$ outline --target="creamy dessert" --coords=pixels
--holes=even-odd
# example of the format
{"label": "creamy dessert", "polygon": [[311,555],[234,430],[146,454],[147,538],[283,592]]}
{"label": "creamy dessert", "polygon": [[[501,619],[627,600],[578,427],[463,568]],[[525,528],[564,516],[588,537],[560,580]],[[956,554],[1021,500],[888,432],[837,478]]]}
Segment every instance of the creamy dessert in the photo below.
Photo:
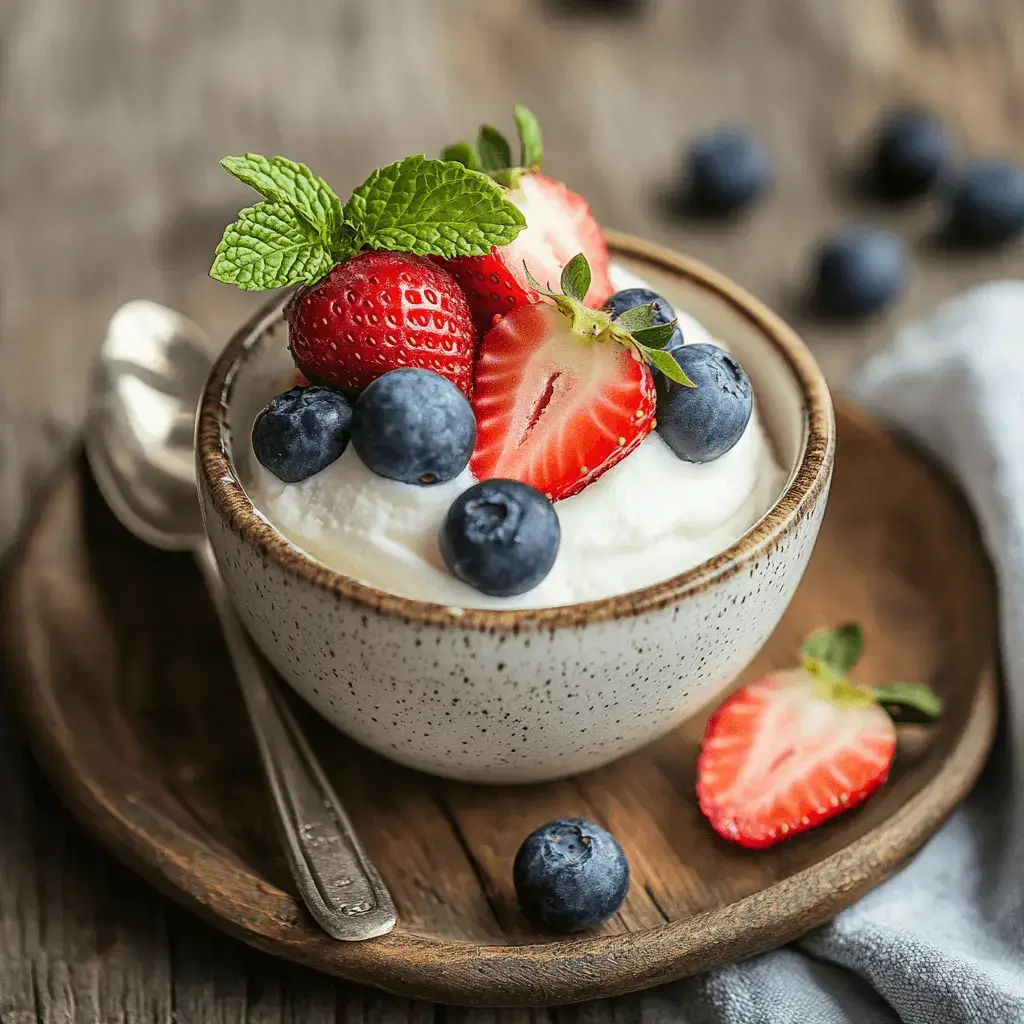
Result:
{"label": "creamy dessert", "polygon": [[[577,494],[553,503],[561,529],[561,542],[551,571],[536,587],[520,595],[493,597],[479,592],[452,575],[441,557],[437,536],[452,500],[477,481],[468,467],[453,480],[427,488],[388,480],[367,469],[350,445],[334,463],[305,480],[288,484],[256,463],[250,497],[283,534],[327,566],[379,589],[411,598],[456,606],[508,608],[544,607],[597,599],[637,589],[681,573],[725,549],[747,531],[775,502],[786,480],[768,443],[755,409],[739,441],[725,455],[709,463],[681,461],[654,430],[631,454]],[[698,321],[676,310],[685,344],[716,343]],[[611,266],[611,278],[617,289],[644,287],[644,283],[622,268]]]}
{"label": "creamy dessert", "polygon": [[757,417],[750,382],[737,362],[694,320],[609,260],[603,236],[583,199],[539,172],[540,132],[528,111],[516,108],[522,155],[514,167],[508,145],[481,152],[466,142],[447,149],[441,162],[414,156],[373,174],[343,207],[321,178],[283,158],[229,157],[224,165],[265,197],[226,231],[211,273],[247,289],[305,283],[288,306],[289,346],[303,379],[268,403],[252,425],[253,478],[248,485],[254,503],[280,532],[332,569],[392,594],[459,607],[539,608],[610,597],[668,579],[719,553],[740,537],[774,504],[785,481]]}

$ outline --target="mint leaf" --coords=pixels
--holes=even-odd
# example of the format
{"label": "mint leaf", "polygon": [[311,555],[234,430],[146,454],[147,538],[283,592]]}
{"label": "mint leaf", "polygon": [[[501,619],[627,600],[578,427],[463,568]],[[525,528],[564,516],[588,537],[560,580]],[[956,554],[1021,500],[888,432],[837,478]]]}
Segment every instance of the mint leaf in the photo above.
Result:
{"label": "mint leaf", "polygon": [[838,675],[846,676],[859,658],[863,645],[863,635],[860,626],[851,623],[840,626],[833,630],[826,629],[817,631],[808,637],[801,649],[802,655],[822,662]]}
{"label": "mint leaf", "polygon": [[697,387],[683,371],[672,355],[658,348],[649,349],[641,347],[641,351],[648,361],[670,379],[686,387]]}
{"label": "mint leaf", "polygon": [[495,246],[508,245],[525,226],[525,218],[515,205],[506,199],[502,189],[485,175],[456,163],[429,159],[419,155],[407,158],[372,173],[350,198],[343,211],[346,223],[352,228],[355,248],[387,249],[447,257],[485,255]]}
{"label": "mint leaf", "polygon": [[535,170],[539,168],[543,155],[542,133],[538,121],[529,109],[524,106],[516,104],[514,114],[521,146],[520,166],[527,169]]}
{"label": "mint leaf", "polygon": [[654,326],[654,303],[647,303],[629,308],[614,318],[615,322],[628,331],[633,332]]}
{"label": "mint leaf", "polygon": [[237,220],[227,227],[216,250],[209,276],[244,290],[266,290],[301,282],[311,283],[326,274],[335,263],[334,256],[311,225],[298,215],[290,204],[265,201],[253,207],[242,210]]}
{"label": "mint leaf", "polygon": [[444,148],[441,155],[442,161],[454,161],[472,170],[479,170],[481,165],[480,157],[474,145],[467,140],[462,140]]}
{"label": "mint leaf", "polygon": [[942,700],[927,685],[901,682],[896,682],[875,688],[872,692],[874,699],[879,703],[885,705],[895,705],[912,709],[928,720],[938,719],[942,710]]}
{"label": "mint leaf", "polygon": [[248,153],[241,157],[228,156],[221,161],[221,165],[238,179],[251,187],[272,202],[290,205],[307,224],[316,230],[321,240],[330,245],[340,229],[342,221],[340,200],[327,183],[321,178],[312,174],[308,167],[279,156],[268,159],[258,154]]}
{"label": "mint leaf", "polygon": [[631,332],[635,340],[645,348],[658,349],[663,349],[673,335],[677,321],[673,321],[668,324],[657,324],[647,327],[636,329]]}
{"label": "mint leaf", "polygon": [[507,139],[500,131],[489,125],[483,125],[480,129],[477,143],[477,147],[480,157],[482,170],[488,173],[492,173],[506,170],[512,166],[511,148]]}
{"label": "mint leaf", "polygon": [[579,253],[566,264],[562,271],[560,279],[560,286],[563,294],[582,301],[590,287],[591,281],[591,272],[588,261],[583,253]]}

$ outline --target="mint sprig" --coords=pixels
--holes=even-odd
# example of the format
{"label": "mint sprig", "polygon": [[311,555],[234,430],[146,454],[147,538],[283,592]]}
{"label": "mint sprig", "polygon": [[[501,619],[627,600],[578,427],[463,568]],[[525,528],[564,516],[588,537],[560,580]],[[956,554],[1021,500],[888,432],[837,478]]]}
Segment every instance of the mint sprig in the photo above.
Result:
{"label": "mint sprig", "polygon": [[227,228],[216,250],[210,276],[220,281],[234,284],[242,290],[268,290],[288,283],[317,280],[329,271],[336,261],[332,252],[324,243],[317,230],[299,216],[292,206],[282,203],[266,201],[255,206],[242,210],[237,220]]}
{"label": "mint sprig", "polygon": [[335,265],[363,249],[382,249],[445,257],[485,255],[495,246],[508,245],[525,226],[525,217],[489,176],[456,162],[444,162],[415,155],[373,172],[343,206],[329,185],[305,166],[281,157],[266,158],[255,153],[221,161],[228,171],[261,194],[265,201],[242,211],[222,236],[209,274],[216,279],[246,290],[263,290],[318,280]]}
{"label": "mint sprig", "polygon": [[513,161],[511,145],[505,135],[491,125],[481,125],[475,145],[466,139],[447,147],[442,152],[442,160],[455,161],[470,169],[479,169],[488,174],[497,182],[510,188],[516,188],[521,175],[539,169],[543,155],[542,133],[537,119],[527,107],[516,104],[514,114],[520,146],[519,163]]}

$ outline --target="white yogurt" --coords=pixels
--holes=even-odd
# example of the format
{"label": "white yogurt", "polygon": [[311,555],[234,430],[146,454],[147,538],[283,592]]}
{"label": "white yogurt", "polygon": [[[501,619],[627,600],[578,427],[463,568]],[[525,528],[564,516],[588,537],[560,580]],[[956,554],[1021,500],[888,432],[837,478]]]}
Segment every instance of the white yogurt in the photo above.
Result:
{"label": "white yogurt", "polygon": [[[741,440],[724,456],[710,464],[690,464],[677,458],[656,432],[649,435],[633,453],[575,496],[554,503],[561,527],[561,545],[551,573],[535,589],[513,598],[494,598],[480,593],[449,574],[436,542],[439,529],[453,499],[476,481],[468,469],[453,481],[427,488],[404,484],[377,476],[362,464],[351,445],[337,462],[304,482],[285,484],[256,463],[251,497],[272,523],[292,541],[331,568],[384,591],[411,598],[459,607],[538,608],[594,600],[635,590],[674,576],[721,552],[746,532],[774,503],[786,480],[766,440],[756,409]],[[687,343],[714,341],[696,320],[680,312],[679,319]],[[611,268],[616,289],[643,286],[644,282],[620,268]]]}

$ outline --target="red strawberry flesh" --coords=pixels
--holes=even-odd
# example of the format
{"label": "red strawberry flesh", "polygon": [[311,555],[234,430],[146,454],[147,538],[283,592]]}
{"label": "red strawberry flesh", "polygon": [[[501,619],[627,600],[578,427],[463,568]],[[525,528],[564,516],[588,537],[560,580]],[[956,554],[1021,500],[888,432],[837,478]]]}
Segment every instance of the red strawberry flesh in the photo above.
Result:
{"label": "red strawberry flesh", "polygon": [[840,706],[817,695],[814,681],[802,668],[766,676],[731,695],[715,712],[706,727],[698,763],[697,793],[700,807],[714,829],[725,838],[751,849],[762,849],[815,826],[868,799],[886,780],[895,751],[896,735],[892,720],[878,703],[863,707]]}
{"label": "red strawberry flesh", "polygon": [[315,381],[354,394],[385,373],[400,367],[426,368],[447,378],[469,397],[472,392],[473,358],[477,335],[465,296],[449,273],[426,258],[409,254],[374,251],[360,253],[332,269],[321,281],[295,296],[288,309],[290,347],[299,370]]}
{"label": "red strawberry flesh", "polygon": [[651,371],[631,350],[615,342],[582,343],[571,330],[568,319],[554,306],[545,302],[519,308],[499,322],[483,338],[477,363],[473,404],[479,436],[470,467],[477,479],[506,478],[530,484],[555,500],[577,493],[631,452],[653,428],[656,395]]}
{"label": "red strawberry flesh", "polygon": [[539,297],[529,285],[524,272],[524,262],[539,283],[546,287],[557,287],[563,267],[580,251],[587,257],[593,278],[584,303],[593,308],[601,307],[614,291],[609,275],[609,258],[604,237],[585,200],[558,181],[536,172],[521,175],[518,188],[507,195],[526,216],[527,225],[511,243],[482,257],[467,257],[437,261],[451,272],[465,292],[479,330],[483,333],[493,325],[495,316],[504,316],[519,306],[536,302]]}

